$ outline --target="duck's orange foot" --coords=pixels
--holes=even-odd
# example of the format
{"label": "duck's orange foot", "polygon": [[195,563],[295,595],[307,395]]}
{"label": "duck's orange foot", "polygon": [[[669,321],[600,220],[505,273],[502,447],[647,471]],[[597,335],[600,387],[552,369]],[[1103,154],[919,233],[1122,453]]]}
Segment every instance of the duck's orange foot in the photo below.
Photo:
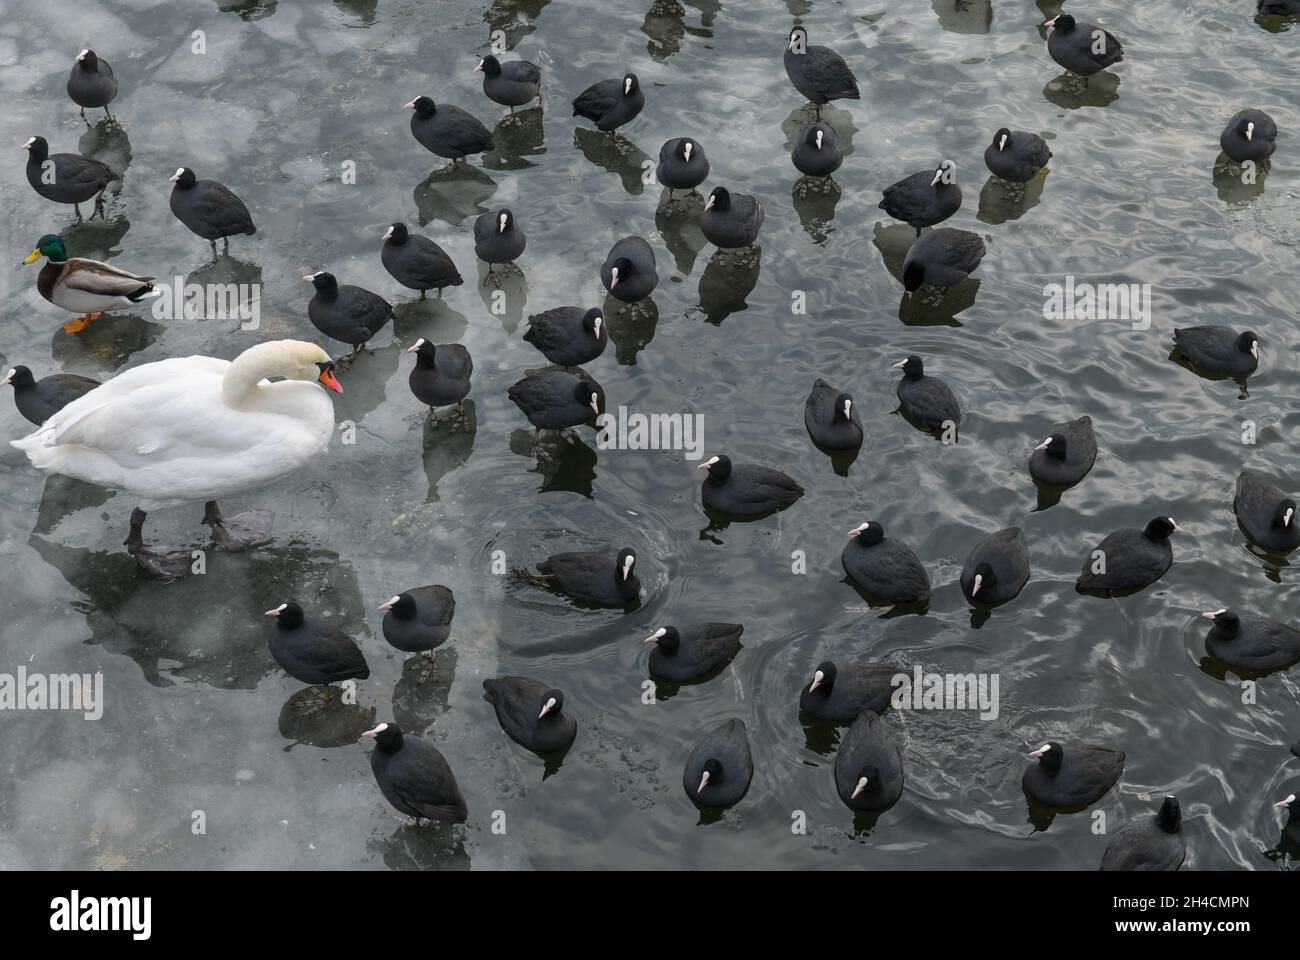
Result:
{"label": "duck's orange foot", "polygon": [[87,314],[75,321],[71,321],[63,326],[64,332],[68,334],[75,334],[81,332],[87,328],[91,322],[98,320],[103,316],[100,311],[95,313]]}

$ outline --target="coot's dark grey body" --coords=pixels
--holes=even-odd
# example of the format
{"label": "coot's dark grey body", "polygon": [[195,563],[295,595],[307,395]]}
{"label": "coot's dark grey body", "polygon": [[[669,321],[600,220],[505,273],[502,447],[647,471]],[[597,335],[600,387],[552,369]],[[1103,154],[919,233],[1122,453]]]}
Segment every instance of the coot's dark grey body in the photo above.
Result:
{"label": "coot's dark grey body", "polygon": [[380,607],[386,611],[382,624],[383,634],[388,643],[400,651],[413,653],[429,652],[445,643],[450,635],[450,628],[455,612],[454,593],[443,585],[428,585],[406,590]]}
{"label": "coot's dark grey body", "polygon": [[962,201],[962,192],[950,170],[940,167],[915,173],[886,188],[878,206],[894,219],[907,223],[917,230],[937,225],[959,211]]}
{"label": "coot's dark grey body", "polygon": [[407,378],[412,394],[423,403],[431,407],[438,407],[461,403],[470,392],[473,367],[472,358],[465,346],[458,344],[444,344],[436,345],[422,339],[407,352],[416,352],[416,364]]}
{"label": "coot's dark grey body", "polygon": [[474,229],[475,245],[475,252],[478,258],[489,264],[511,263],[524,253],[527,241],[525,234],[518,226],[510,210],[503,208],[482,215],[476,220]]}
{"label": "coot's dark grey body", "polygon": [[[804,413],[805,426],[813,440],[821,447],[831,450],[855,450],[862,444],[863,432],[856,406],[849,395],[828,383],[824,379],[818,378],[805,402]],[[845,410],[846,401],[848,406],[847,416]]]}
{"label": "coot's dark grey body", "polygon": [[67,82],[67,94],[80,107],[83,118],[87,109],[103,108],[111,119],[108,106],[118,93],[118,84],[111,66],[108,62],[99,58],[93,50],[86,49],[76,58]]}
{"label": "coot's dark grey body", "polygon": [[533,426],[539,429],[561,430],[592,422],[598,416],[599,396],[591,382],[564,371],[550,370],[528,375],[508,388],[508,397],[522,411]]}
{"label": "coot's dark grey body", "polygon": [[1231,327],[1208,325],[1174,330],[1174,339],[1179,353],[1196,366],[1208,372],[1230,376],[1244,376],[1253,372],[1258,364],[1258,339],[1252,331],[1239,332]]}
{"label": "coot's dark grey body", "polygon": [[580,116],[593,121],[598,129],[605,132],[610,132],[634,119],[644,107],[645,96],[635,75],[627,74],[621,79],[611,79],[600,81],[584,90],[572,103],[574,116]]}
{"label": "coot's dark grey body", "polygon": [[888,722],[872,711],[863,711],[841,740],[835,759],[834,772],[837,790],[843,802],[855,811],[881,810],[892,806],[901,796],[905,778],[903,745]]}
{"label": "coot's dark grey body", "polygon": [[838,136],[831,126],[823,122],[816,122],[804,128],[799,134],[792,152],[792,162],[801,173],[814,177],[828,177],[842,165],[843,157]]}
{"label": "coot's dark grey body", "polygon": [[984,160],[988,169],[996,176],[1003,180],[1022,183],[1031,180],[1046,164],[1053,155],[1046,142],[1036,134],[1002,128],[995,135],[993,141],[985,150]]}
{"label": "coot's dark grey body", "polygon": [[1253,541],[1264,549],[1279,552],[1288,552],[1300,545],[1300,517],[1295,500],[1267,476],[1253,470],[1244,470],[1237,479],[1234,509],[1239,523]]}
{"label": "coot's dark grey body", "polygon": [[504,676],[483,681],[484,699],[493,705],[500,725],[510,737],[535,753],[546,754],[566,750],[576,738],[576,719],[570,714],[563,711],[563,694],[536,680],[517,676]]}
{"label": "coot's dark grey body", "polygon": [[1040,483],[1057,486],[1068,486],[1079,482],[1091,469],[1096,457],[1097,450],[1091,418],[1085,415],[1077,419],[1055,425],[1046,439],[1033,449],[1029,461],[1029,470],[1032,477]]}
{"label": "coot's dark grey body", "polygon": [[903,286],[909,292],[914,293],[926,285],[943,289],[962,283],[979,265],[986,253],[986,246],[977,233],[950,228],[940,228],[921,235],[909,248],[904,260],[903,271]]}
{"label": "coot's dark grey body", "polygon": [[[626,303],[635,303],[648,297],[657,286],[658,280],[655,255],[648,242],[638,236],[629,236],[617,241],[611,249],[601,268],[600,274],[602,283],[612,296]],[[618,270],[617,283],[614,276],[614,269]]]}
{"label": "coot's dark grey body", "polygon": [[819,107],[837,99],[859,99],[860,95],[854,75],[841,56],[827,47],[809,45],[806,30],[800,26],[791,30],[784,56],[784,64],[789,79],[799,93]]}
{"label": "coot's dark grey body", "polygon": [[[1010,527],[995,532],[975,546],[966,560],[960,578],[961,589],[967,600],[973,603],[989,605],[1004,603],[1014,598],[1022,590],[1030,575],[1028,548],[1022,530],[1018,527]],[[976,590],[976,579],[980,582]]]}
{"label": "coot's dark grey body", "polygon": [[529,327],[522,338],[537,348],[551,362],[561,366],[575,366],[592,361],[603,353],[608,343],[608,334],[601,311],[595,308],[587,309],[577,306],[563,306],[528,317]]}
{"label": "coot's dark grey body", "polygon": [[1081,575],[1076,582],[1079,590],[1102,592],[1137,590],[1144,588],[1159,579],[1172,565],[1172,547],[1168,537],[1178,529],[1170,518],[1158,517],[1150,521],[1144,529],[1126,528],[1111,533],[1085,558]]}
{"label": "coot's dark grey body", "polygon": [[450,766],[438,749],[424,739],[403,733],[395,723],[386,723],[365,734],[376,738],[376,748],[371,755],[372,771],[383,794],[393,807],[406,816],[455,823],[464,823],[469,812]]}
{"label": "coot's dark grey body", "polygon": [[690,138],[673,138],[662,145],[655,175],[661,184],[673,190],[691,190],[703,183],[710,171],[710,165],[703,149],[698,142]]}
{"label": "coot's dark grey body", "polygon": [[705,507],[716,512],[737,516],[758,516],[788,507],[803,495],[804,489],[792,478],[781,472],[764,466],[747,464],[733,465],[728,457],[718,455],[699,465],[709,473],[702,483],[702,500]]}
{"label": "coot's dark grey body", "polygon": [[1035,758],[1025,770],[1022,779],[1022,786],[1026,794],[1046,806],[1063,809],[1089,805],[1102,797],[1118,780],[1124,769],[1125,752],[1111,748],[1091,745],[1072,745],[1065,747],[1055,742],[1051,742],[1033,753]]}
{"label": "coot's dark grey body", "polygon": [[896,391],[904,412],[913,420],[930,430],[939,430],[959,426],[961,417],[960,406],[951,388],[941,379],[925,374],[922,359],[914,355],[893,366],[902,370],[904,375],[898,384]]}
{"label": "coot's dark grey body", "polygon": [[1221,135],[1220,144],[1225,154],[1232,160],[1239,163],[1247,161],[1262,161],[1268,159],[1276,151],[1277,125],[1267,113],[1253,109],[1244,109],[1230,119]]}
{"label": "coot's dark grey body", "polygon": [[1300,662],[1300,630],[1263,616],[1226,610],[1204,614],[1213,622],[1205,637],[1206,652],[1231,667],[1254,671],[1277,670]]}
{"label": "coot's dark grey body", "polygon": [[811,680],[801,688],[800,710],[819,720],[835,722],[853,720],[865,710],[882,714],[890,706],[895,687],[892,679],[901,672],[900,667],[887,663],[865,662],[851,662],[842,664],[826,661],[819,665]]}
{"label": "coot's dark grey body", "polygon": [[660,629],[646,641],[654,643],[649,659],[649,671],[654,678],[675,682],[688,682],[707,677],[732,659],[741,648],[740,638],[745,628],[740,624],[710,622]]}
{"label": "coot's dark grey body", "polygon": [[39,426],[69,403],[100,385],[100,381],[74,374],[54,374],[37,381],[27,366],[19,365],[12,368],[1,382],[0,386],[7,384],[13,387],[16,406],[21,415],[30,422]]}
{"label": "coot's dark grey body", "polygon": [[902,542],[884,537],[883,526],[872,520],[856,529],[842,551],[842,564],[846,572],[855,583],[874,597],[892,605],[926,601],[930,595],[930,581],[927,571],[913,550]]}
{"label": "coot's dark grey body", "polygon": [[194,234],[210,242],[236,235],[254,235],[256,228],[243,201],[224,185],[214,180],[198,180],[190,168],[182,168],[173,176],[174,186],[169,200],[171,212]]}
{"label": "coot's dark grey body", "polygon": [[[693,747],[686,762],[683,778],[684,789],[693,802],[702,807],[724,807],[738,802],[746,793],[753,774],[752,758],[744,721],[732,719],[708,731]],[[710,776],[700,789],[706,770]]]}
{"label": "coot's dark grey body", "polygon": [[1141,816],[1122,825],[1112,836],[1103,855],[1100,870],[1105,871],[1136,871],[1143,872],[1176,871],[1186,859],[1186,841],[1181,829],[1181,812],[1177,799],[1167,796],[1156,814]]}
{"label": "coot's dark grey body", "polygon": [[427,290],[461,285],[463,280],[451,258],[437,243],[426,237],[410,233],[405,224],[398,222],[391,225],[385,235],[381,255],[381,261],[390,274],[402,285],[420,291],[422,298]]}
{"label": "coot's dark grey body", "polygon": [[298,604],[291,602],[267,613],[277,619],[269,641],[269,648],[273,657],[289,675],[302,682],[310,684],[330,684],[349,679],[367,679],[371,673],[359,647],[346,633],[333,625],[307,620]]}
{"label": "coot's dark grey body", "polygon": [[540,84],[541,80],[541,68],[531,62],[520,60],[501,62],[493,54],[483,58],[475,69],[483,73],[483,91],[493,102],[513,108],[541,98]]}
{"label": "coot's dark grey body", "polygon": [[635,570],[635,554],[629,549],[606,548],[601,550],[565,552],[551,556],[537,565],[539,573],[550,580],[551,587],[582,602],[611,607],[622,607],[639,599],[641,586]]}
{"label": "coot's dark grey body", "polygon": [[[33,137],[25,147],[29,151],[26,167],[27,180],[34,190],[45,199],[64,204],[78,204],[100,196],[110,182],[121,181],[121,176],[100,161],[74,154],[62,153],[49,153],[48,142],[42,137]],[[52,177],[46,177],[46,162],[52,163]],[[96,211],[102,213],[101,200],[96,199]]]}
{"label": "coot's dark grey body", "polygon": [[1085,78],[1123,60],[1123,50],[1119,40],[1095,24],[1078,21],[1071,15],[1062,14],[1047,23],[1053,28],[1048,38],[1048,51],[1053,60],[1066,70]]}
{"label": "coot's dark grey body", "polygon": [[436,155],[456,162],[465,157],[493,149],[494,143],[491,132],[472,114],[454,105],[436,104],[430,98],[422,96],[405,105],[414,111],[410,121],[411,134],[425,148]]}
{"label": "coot's dark grey body", "polygon": [[315,292],[308,305],[308,319],[321,333],[330,338],[354,346],[364,345],[393,318],[393,308],[384,298],[363,288],[351,285],[339,285],[333,274],[321,272],[310,276]]}
{"label": "coot's dark grey body", "polygon": [[738,193],[732,194],[726,188],[718,187],[711,194],[699,218],[698,225],[707,240],[720,248],[733,249],[750,246],[756,242],[765,216],[763,204],[752,196]]}

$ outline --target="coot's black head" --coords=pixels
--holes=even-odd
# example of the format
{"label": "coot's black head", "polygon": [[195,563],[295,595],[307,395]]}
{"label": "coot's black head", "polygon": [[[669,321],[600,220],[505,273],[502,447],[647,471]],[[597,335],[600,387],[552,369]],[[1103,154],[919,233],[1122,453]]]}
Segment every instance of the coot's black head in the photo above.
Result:
{"label": "coot's black head", "polygon": [[853,401],[851,395],[844,393],[840,393],[835,400],[835,407],[832,419],[834,423],[848,422],[851,418]]}
{"label": "coot's black head", "polygon": [[336,278],[330,272],[322,271],[304,277],[303,279],[311,282],[317,291],[328,296],[337,294],[338,286]]}
{"label": "coot's black head", "polygon": [[35,380],[29,368],[24,365],[17,365],[9,370],[5,377],[0,382],[0,386],[12,385],[15,390],[29,389],[35,385]]}
{"label": "coot's black head", "polygon": [[1253,331],[1245,331],[1237,337],[1236,344],[1238,350],[1244,353],[1250,354],[1257,362],[1259,358],[1258,338]]}
{"label": "coot's black head", "polygon": [[985,596],[997,582],[997,576],[990,564],[986,562],[981,562],[974,568],[974,578],[972,586],[972,596],[979,600],[982,590]]}
{"label": "coot's black head", "polygon": [[808,693],[819,693],[824,696],[829,696],[833,688],[837,674],[836,665],[831,661],[823,661],[815,670],[812,681],[808,688]]}
{"label": "coot's black head", "polygon": [[801,26],[794,26],[790,32],[788,43],[788,49],[793,52],[802,54],[806,52],[808,47],[808,38],[806,29]]}
{"label": "coot's black head", "polygon": [[1273,524],[1286,529],[1290,529],[1295,520],[1296,504],[1295,499],[1287,498],[1279,502],[1274,512]]}
{"label": "coot's black head", "polygon": [[731,197],[729,191],[724,187],[716,187],[710,195],[705,205],[706,210],[712,209],[722,212],[728,211],[731,206]]}
{"label": "coot's black head", "polygon": [[197,179],[193,170],[187,167],[180,167],[168,181],[175,183],[176,188],[186,190],[191,189],[197,184]]}
{"label": "coot's black head", "polygon": [[538,719],[558,717],[562,711],[564,696],[560,690],[552,688],[546,691],[542,696]]}
{"label": "coot's black head", "polygon": [[826,124],[818,122],[813,124],[808,127],[804,137],[806,143],[810,146],[816,149],[822,149],[833,130]]}
{"label": "coot's black head", "polygon": [[635,95],[639,90],[639,81],[635,74],[628,73],[623,79],[622,90],[624,97],[629,97]]}
{"label": "coot's black head", "polygon": [[698,465],[697,469],[703,469],[707,470],[709,480],[720,483],[725,481],[732,471],[732,464],[728,456],[722,455],[717,455]]}
{"label": "coot's black head", "polygon": [[489,77],[495,77],[499,75],[502,69],[499,60],[493,55],[489,55],[482,58],[475,69],[482,72]]}
{"label": "coot's black head", "polygon": [[675,155],[685,162],[689,163],[694,155],[698,155],[700,151],[698,145],[693,141],[688,138],[680,138],[676,144]]}
{"label": "coot's black head", "polygon": [[884,538],[883,526],[878,521],[868,521],[849,531],[849,536],[855,538],[857,543],[863,546],[870,546],[880,543]]}
{"label": "coot's black head", "polygon": [[905,290],[909,293],[915,293],[925,284],[925,268],[920,262],[912,261],[905,265],[903,273],[903,283]]}
{"label": "coot's black head", "polygon": [[1240,631],[1240,618],[1235,612],[1225,608],[1214,611],[1203,612],[1202,616],[1212,621],[1220,634],[1228,638],[1235,637]]}
{"label": "coot's black head", "polygon": [[944,160],[935,170],[931,183],[931,187],[938,187],[955,185],[956,181],[956,166],[954,162],[950,160]]}
{"label": "coot's black head", "polygon": [[996,132],[993,139],[993,146],[1000,151],[1004,149],[1011,135],[1011,131],[1007,128],[1003,127]]}
{"label": "coot's black head", "polygon": [[584,328],[592,334],[596,339],[600,339],[604,323],[602,311],[596,307],[587,311],[583,318],[582,324]]}
{"label": "coot's black head", "polygon": [[409,237],[409,231],[405,224],[401,222],[393,222],[384,233],[383,238],[386,242],[390,242],[396,245],[406,243]]}
{"label": "coot's black head", "polygon": [[894,364],[894,368],[902,370],[905,378],[911,380],[917,380],[924,376],[924,368],[922,359],[919,356],[911,355],[904,360]]}
{"label": "coot's black head", "polygon": [[379,751],[388,754],[395,752],[402,746],[403,736],[401,729],[396,723],[382,722],[371,730],[363,732],[362,737],[374,737],[376,741],[376,746]]}
{"label": "coot's black head", "polygon": [[514,218],[512,212],[507,208],[501,208],[496,212],[495,219],[497,232],[503,234],[513,229],[515,224]]}
{"label": "coot's black head", "polygon": [[22,147],[30,152],[29,162],[43,162],[48,156],[48,144],[44,137],[34,136],[29,139]]}
{"label": "coot's black head", "polygon": [[721,764],[717,759],[709,758],[704,765],[701,780],[697,788],[696,793],[701,794],[707,785],[719,783],[723,776],[723,769]]}
{"label": "coot's black head", "polygon": [[880,773],[876,765],[866,764],[858,772],[857,780],[853,791],[850,798],[855,798],[864,791],[872,787],[879,781]]}
{"label": "coot's black head", "polygon": [[417,606],[413,597],[407,593],[402,593],[394,596],[377,608],[381,611],[387,611],[399,620],[409,620],[415,618],[417,611]]}
{"label": "coot's black head", "polygon": [[581,379],[574,389],[574,397],[580,403],[590,407],[595,415],[599,415],[599,394],[593,385],[588,381]]}
{"label": "coot's black head", "polygon": [[1181,528],[1179,528],[1171,517],[1157,517],[1149,521],[1144,530],[1144,534],[1148,539],[1158,542],[1166,540],[1174,533],[1181,532]]}
{"label": "coot's black head", "polygon": [[79,54],[76,59],[81,69],[91,71],[97,71],[98,65],[98,58],[94,51],[89,49],[84,49]]}
{"label": "coot's black head", "polygon": [[1055,433],[1035,447],[1035,451],[1043,451],[1048,455],[1059,460],[1065,460],[1067,453],[1067,441],[1064,435],[1059,433]]}
{"label": "coot's black head", "polygon": [[1062,746],[1058,742],[1051,741],[1029,754],[1031,758],[1038,759],[1041,765],[1048,771],[1053,774],[1060,770],[1064,754]]}
{"label": "coot's black head", "polygon": [[430,98],[426,96],[420,96],[409,102],[404,105],[407,109],[413,109],[417,115],[422,119],[426,119],[433,116],[437,110],[435,102]]}
{"label": "coot's black head", "polygon": [[611,277],[609,287],[611,291],[619,283],[625,281],[637,271],[634,265],[627,257],[618,257],[611,265]]}
{"label": "coot's black head", "polygon": [[271,610],[266,611],[265,615],[276,618],[276,624],[279,629],[287,630],[299,627],[304,623],[304,614],[302,609],[296,602],[288,601]]}
{"label": "coot's black head", "polygon": [[1157,824],[1164,831],[1170,833],[1178,833],[1181,823],[1181,810],[1177,798],[1171,795],[1165,798],[1157,814]]}
{"label": "coot's black head", "polygon": [[1068,33],[1074,30],[1076,26],[1075,18],[1071,15],[1067,14],[1061,14],[1051,20],[1045,22],[1042,26],[1052,27],[1056,30],[1062,33]]}
{"label": "coot's black head", "polygon": [[646,643],[655,642],[660,650],[670,654],[676,652],[680,645],[680,635],[676,627],[670,626],[659,628],[651,637],[646,639]]}
{"label": "coot's black head", "polygon": [[430,341],[420,337],[406,352],[416,354],[416,364],[419,369],[430,369],[436,366],[436,346]]}
{"label": "coot's black head", "polygon": [[629,581],[632,575],[636,562],[636,556],[633,550],[624,547],[617,555],[616,568],[616,576],[619,583],[625,583]]}

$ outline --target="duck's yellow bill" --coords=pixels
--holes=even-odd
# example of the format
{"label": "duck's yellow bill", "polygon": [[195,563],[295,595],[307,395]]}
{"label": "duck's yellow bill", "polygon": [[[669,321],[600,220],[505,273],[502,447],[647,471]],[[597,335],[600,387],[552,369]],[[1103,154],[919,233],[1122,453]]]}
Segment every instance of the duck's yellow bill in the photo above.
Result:
{"label": "duck's yellow bill", "polygon": [[40,249],[36,249],[27,257],[23,261],[24,265],[32,264],[41,258],[43,255]]}

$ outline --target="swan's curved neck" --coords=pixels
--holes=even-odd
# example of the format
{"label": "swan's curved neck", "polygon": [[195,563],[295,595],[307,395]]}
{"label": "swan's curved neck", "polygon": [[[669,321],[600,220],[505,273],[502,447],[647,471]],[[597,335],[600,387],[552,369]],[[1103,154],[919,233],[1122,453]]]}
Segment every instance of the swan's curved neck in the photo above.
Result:
{"label": "swan's curved neck", "polygon": [[232,362],[223,377],[222,392],[224,402],[231,407],[245,406],[265,388],[259,384],[271,376],[284,376],[287,364],[278,351],[267,351],[254,348],[243,353]]}

